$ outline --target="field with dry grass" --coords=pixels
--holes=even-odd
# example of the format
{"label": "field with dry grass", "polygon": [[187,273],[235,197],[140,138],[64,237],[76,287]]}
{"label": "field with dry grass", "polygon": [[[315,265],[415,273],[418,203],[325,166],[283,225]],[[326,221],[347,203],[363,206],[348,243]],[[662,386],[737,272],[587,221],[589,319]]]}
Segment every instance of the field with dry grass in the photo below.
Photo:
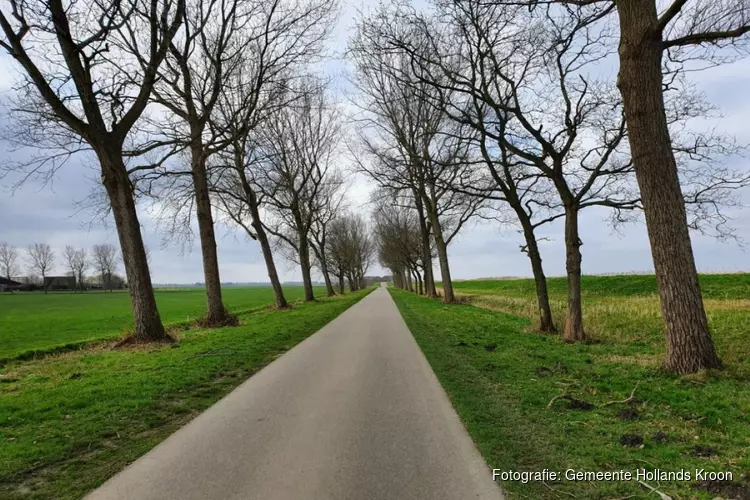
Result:
{"label": "field with dry grass", "polygon": [[[582,283],[584,326],[593,341],[630,346],[635,345],[646,347],[645,351],[629,357],[630,362],[648,366],[657,366],[661,361],[664,351],[663,326],[654,275],[623,275],[618,276],[584,276]],[[708,319],[716,343],[729,369],[743,376],[750,376],[750,365],[744,361],[750,360],[750,345],[747,341],[750,334],[750,273],[701,275],[701,282]],[[538,319],[533,279],[511,280],[471,280],[455,282],[454,286],[461,301],[483,308],[529,318],[531,322],[530,330],[535,329]],[[548,282],[550,293],[550,303],[558,330],[562,331],[567,310],[566,278],[550,278]]]}

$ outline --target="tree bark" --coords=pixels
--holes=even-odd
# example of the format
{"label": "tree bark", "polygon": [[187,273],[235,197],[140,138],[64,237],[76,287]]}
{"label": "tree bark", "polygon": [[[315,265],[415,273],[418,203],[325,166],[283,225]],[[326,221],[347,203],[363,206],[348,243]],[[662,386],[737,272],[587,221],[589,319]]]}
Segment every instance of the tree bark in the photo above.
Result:
{"label": "tree bark", "polygon": [[549,301],[549,297],[547,283],[543,268],[541,255],[531,222],[523,209],[517,211],[523,230],[527,250],[527,254],[530,260],[534,279],[538,305],[540,322],[540,331],[546,333],[556,333],[556,328],[554,324]]}
{"label": "tree bark", "polygon": [[338,277],[338,280],[339,294],[342,295],[345,293],[345,283],[344,274],[342,271],[341,273]]}
{"label": "tree bark", "polygon": [[275,264],[271,247],[268,237],[262,223],[258,203],[257,197],[244,172],[244,161],[241,155],[235,155],[235,168],[239,176],[243,190],[252,218],[251,224],[255,232],[255,236],[261,247],[269,278],[275,295],[276,307],[283,310],[289,306],[283,292]]}
{"label": "tree bark", "polygon": [[693,373],[703,369],[722,368],[710,333],[702,299],[675,159],[671,144],[662,91],[662,69],[663,43],[661,33],[657,28],[658,16],[654,0],[630,0],[617,3],[621,35],[619,48],[620,68],[618,76],[618,87],[622,95],[628,128],[628,136],[638,184],[640,191],[660,296],[662,315],[666,324],[667,353],[664,368],[677,373]]}
{"label": "tree bark", "polygon": [[300,231],[298,234],[299,242],[298,244],[301,270],[302,274],[305,298],[305,302],[310,302],[315,300],[313,291],[311,275],[311,270],[309,250],[309,245],[305,234]]}
{"label": "tree bark", "polygon": [[424,268],[424,280],[425,296],[436,299],[437,295],[432,265],[432,260],[430,238],[430,231],[424,216],[424,209],[421,200],[417,199],[417,209],[422,241],[422,256]]}
{"label": "tree bark", "polygon": [[120,243],[133,311],[134,321],[134,338],[141,341],[164,341],[169,339],[162,325],[154,295],[145,249],[143,242],[131,185],[121,154],[115,145],[110,151],[99,147],[97,152],[102,169],[102,180],[109,197]]}
{"label": "tree bark", "polygon": [[196,214],[198,222],[207,302],[207,313],[204,320],[207,326],[218,325],[223,325],[231,322],[233,315],[226,310],[223,303],[215,234],[204,154],[202,144],[192,148],[192,178],[195,192]]}
{"label": "tree bark", "polygon": [[566,263],[568,295],[568,309],[563,338],[569,342],[574,342],[586,340],[586,336],[583,326],[581,295],[581,264],[582,258],[580,250],[581,243],[578,226],[578,207],[568,204],[565,208],[565,229]]}
{"label": "tree bark", "polygon": [[332,297],[336,295],[330,277],[328,270],[327,261],[325,251],[325,239],[322,239],[319,251],[319,257],[321,268],[321,272],[323,275],[326,287],[328,297]]}
{"label": "tree bark", "polygon": [[259,215],[257,207],[251,209],[253,213],[253,220],[252,224],[256,234],[257,239],[261,247],[267,269],[268,276],[274,291],[276,306],[279,309],[284,309],[288,307],[288,303],[283,292],[273,257],[271,246],[266,233],[260,221]]}
{"label": "tree bark", "polygon": [[447,250],[447,246],[444,240],[442,229],[436,214],[428,210],[434,238],[435,238],[437,252],[440,266],[443,292],[443,301],[447,304],[452,304],[456,302],[450,272]]}

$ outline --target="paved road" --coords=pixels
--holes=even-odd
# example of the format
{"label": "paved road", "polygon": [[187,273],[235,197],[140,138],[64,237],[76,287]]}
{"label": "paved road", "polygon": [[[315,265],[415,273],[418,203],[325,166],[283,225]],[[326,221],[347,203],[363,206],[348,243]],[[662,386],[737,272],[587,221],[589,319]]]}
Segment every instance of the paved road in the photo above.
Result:
{"label": "paved road", "polygon": [[423,500],[503,499],[489,472],[386,290],[381,287],[311,337],[289,351],[87,497],[91,500],[135,499],[142,500],[191,500],[195,499],[240,500]]}

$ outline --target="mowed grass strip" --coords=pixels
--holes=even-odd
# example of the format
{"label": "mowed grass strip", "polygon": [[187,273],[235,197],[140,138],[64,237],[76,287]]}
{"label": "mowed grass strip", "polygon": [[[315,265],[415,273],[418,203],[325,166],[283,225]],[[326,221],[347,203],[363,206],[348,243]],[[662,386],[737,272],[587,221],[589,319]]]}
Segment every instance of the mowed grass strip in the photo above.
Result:
{"label": "mowed grass strip", "polygon": [[[489,466],[504,470],[539,471],[545,468],[564,473],[566,469],[593,471],[655,469],[690,472],[694,479],[684,482],[659,481],[651,484],[676,499],[749,498],[750,444],[750,393],[748,383],[747,311],[740,317],[727,316],[721,328],[714,323],[724,359],[734,363],[726,371],[687,377],[670,376],[658,370],[658,360],[663,351],[646,332],[639,331],[639,323],[618,325],[627,335],[606,337],[593,344],[565,344],[559,337],[529,333],[530,319],[467,305],[452,306],[394,289],[392,294],[404,318]],[[510,498],[551,499],[558,498],[607,499],[645,497],[650,491],[633,482],[561,482],[553,483],[502,483]],[[732,471],[735,482],[703,484],[695,480],[695,470]],[[563,393],[593,406],[582,410],[568,400],[559,399],[548,409],[549,401]],[[637,385],[634,400],[626,404],[608,402],[626,400]]]}
{"label": "mowed grass strip", "polygon": [[[133,326],[133,318],[128,291],[111,292],[90,292],[75,294],[69,292],[44,294],[40,292],[22,293],[0,293],[0,360],[11,358],[37,350],[45,350],[76,343],[117,337]],[[162,321],[166,324],[193,321],[205,314],[206,306],[205,290],[201,288],[174,289],[157,289],[155,293]],[[247,311],[275,303],[272,288],[259,286],[255,287],[224,287],[222,291],[225,304],[232,312]],[[287,298],[291,301],[302,299],[304,292],[301,286],[283,287]],[[324,295],[322,287],[315,290],[320,295]]]}
{"label": "mowed grass strip", "polygon": [[90,348],[28,361],[14,361],[0,369],[0,499],[70,499],[79,498],[133,461],[272,360],[316,331],[369,293],[371,289],[308,304],[295,304],[291,310],[258,312],[242,315],[240,327],[182,332],[176,345],[118,350]]}

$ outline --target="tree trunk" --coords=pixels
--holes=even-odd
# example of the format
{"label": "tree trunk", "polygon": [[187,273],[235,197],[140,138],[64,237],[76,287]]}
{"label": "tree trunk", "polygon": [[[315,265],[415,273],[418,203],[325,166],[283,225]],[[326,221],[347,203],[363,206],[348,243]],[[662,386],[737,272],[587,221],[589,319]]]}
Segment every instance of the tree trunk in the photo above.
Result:
{"label": "tree trunk", "polygon": [[326,287],[328,297],[332,297],[335,296],[335,293],[328,270],[327,262],[323,242],[320,246],[319,254],[320,253],[319,259],[321,267],[321,271],[323,275]]}
{"label": "tree trunk", "polygon": [[141,341],[163,341],[169,339],[163,327],[155,300],[145,249],[143,242],[131,185],[121,153],[113,151],[97,151],[102,171],[102,180],[108,194],[118,234],[134,316],[134,337]]}
{"label": "tree trunk", "polygon": [[430,232],[425,219],[423,207],[420,200],[417,204],[418,217],[420,226],[420,230],[422,242],[422,257],[424,269],[424,281],[425,293],[427,297],[433,298],[437,298],[437,292],[435,284],[433,271],[430,238]]}
{"label": "tree trunk", "polygon": [[256,234],[257,239],[261,247],[267,270],[268,275],[275,295],[276,307],[280,309],[288,308],[288,303],[284,295],[278,275],[273,256],[271,246],[265,231],[260,221],[259,215],[257,207],[251,209],[253,213],[253,220],[252,224]]}
{"label": "tree trunk", "polygon": [[569,204],[565,209],[565,229],[566,263],[568,295],[568,310],[563,337],[567,342],[575,342],[585,340],[586,336],[583,326],[581,295],[581,264],[582,258],[580,250],[581,242],[578,227],[578,207]]}
{"label": "tree trunk", "polygon": [[244,173],[244,159],[240,156],[235,157],[235,167],[239,175],[244,194],[250,211],[252,220],[251,224],[255,232],[255,236],[261,247],[269,278],[275,295],[276,307],[283,310],[289,306],[283,292],[276,268],[270,243],[265,230],[262,224],[257,198]]}
{"label": "tree trunk", "polygon": [[322,271],[324,278],[325,283],[327,292],[327,297],[333,297],[336,295],[332,282],[328,273],[327,270],[323,270],[325,271]]}
{"label": "tree trunk", "polygon": [[522,209],[517,212],[523,229],[527,250],[527,254],[530,260],[534,278],[540,319],[540,331],[546,333],[556,333],[556,328],[553,321],[549,299],[547,283],[543,268],[541,256],[533,227],[525,212]]}
{"label": "tree trunk", "polygon": [[422,275],[417,268],[416,270],[415,268],[415,273],[417,281],[418,294],[420,295],[424,295],[423,280]]}
{"label": "tree trunk", "polygon": [[441,226],[439,222],[437,214],[429,211],[432,229],[436,244],[441,273],[443,293],[443,299],[444,303],[449,304],[455,303],[456,301],[451,278],[447,250],[447,246],[444,240]]}
{"label": "tree trunk", "polygon": [[666,369],[678,373],[693,373],[703,369],[722,368],[709,330],[701,294],[675,158],[672,150],[663,97],[661,67],[663,51],[661,34],[657,27],[658,17],[654,0],[630,0],[618,2],[621,37],[619,48],[620,64],[618,87],[622,95],[628,128],[628,136],[637,179],[641,195],[660,296],[662,315],[666,324],[667,355],[664,365]]}
{"label": "tree trunk", "polygon": [[299,244],[299,255],[304,288],[305,300],[307,303],[315,300],[313,291],[311,275],[311,270],[309,250],[309,245],[306,236],[302,232],[298,232]]}
{"label": "tree trunk", "polygon": [[226,310],[223,304],[215,235],[207,177],[205,159],[202,146],[197,146],[192,149],[192,177],[195,191],[196,213],[199,229],[207,303],[207,314],[204,320],[207,326],[218,325],[223,325],[231,322],[234,316]]}

